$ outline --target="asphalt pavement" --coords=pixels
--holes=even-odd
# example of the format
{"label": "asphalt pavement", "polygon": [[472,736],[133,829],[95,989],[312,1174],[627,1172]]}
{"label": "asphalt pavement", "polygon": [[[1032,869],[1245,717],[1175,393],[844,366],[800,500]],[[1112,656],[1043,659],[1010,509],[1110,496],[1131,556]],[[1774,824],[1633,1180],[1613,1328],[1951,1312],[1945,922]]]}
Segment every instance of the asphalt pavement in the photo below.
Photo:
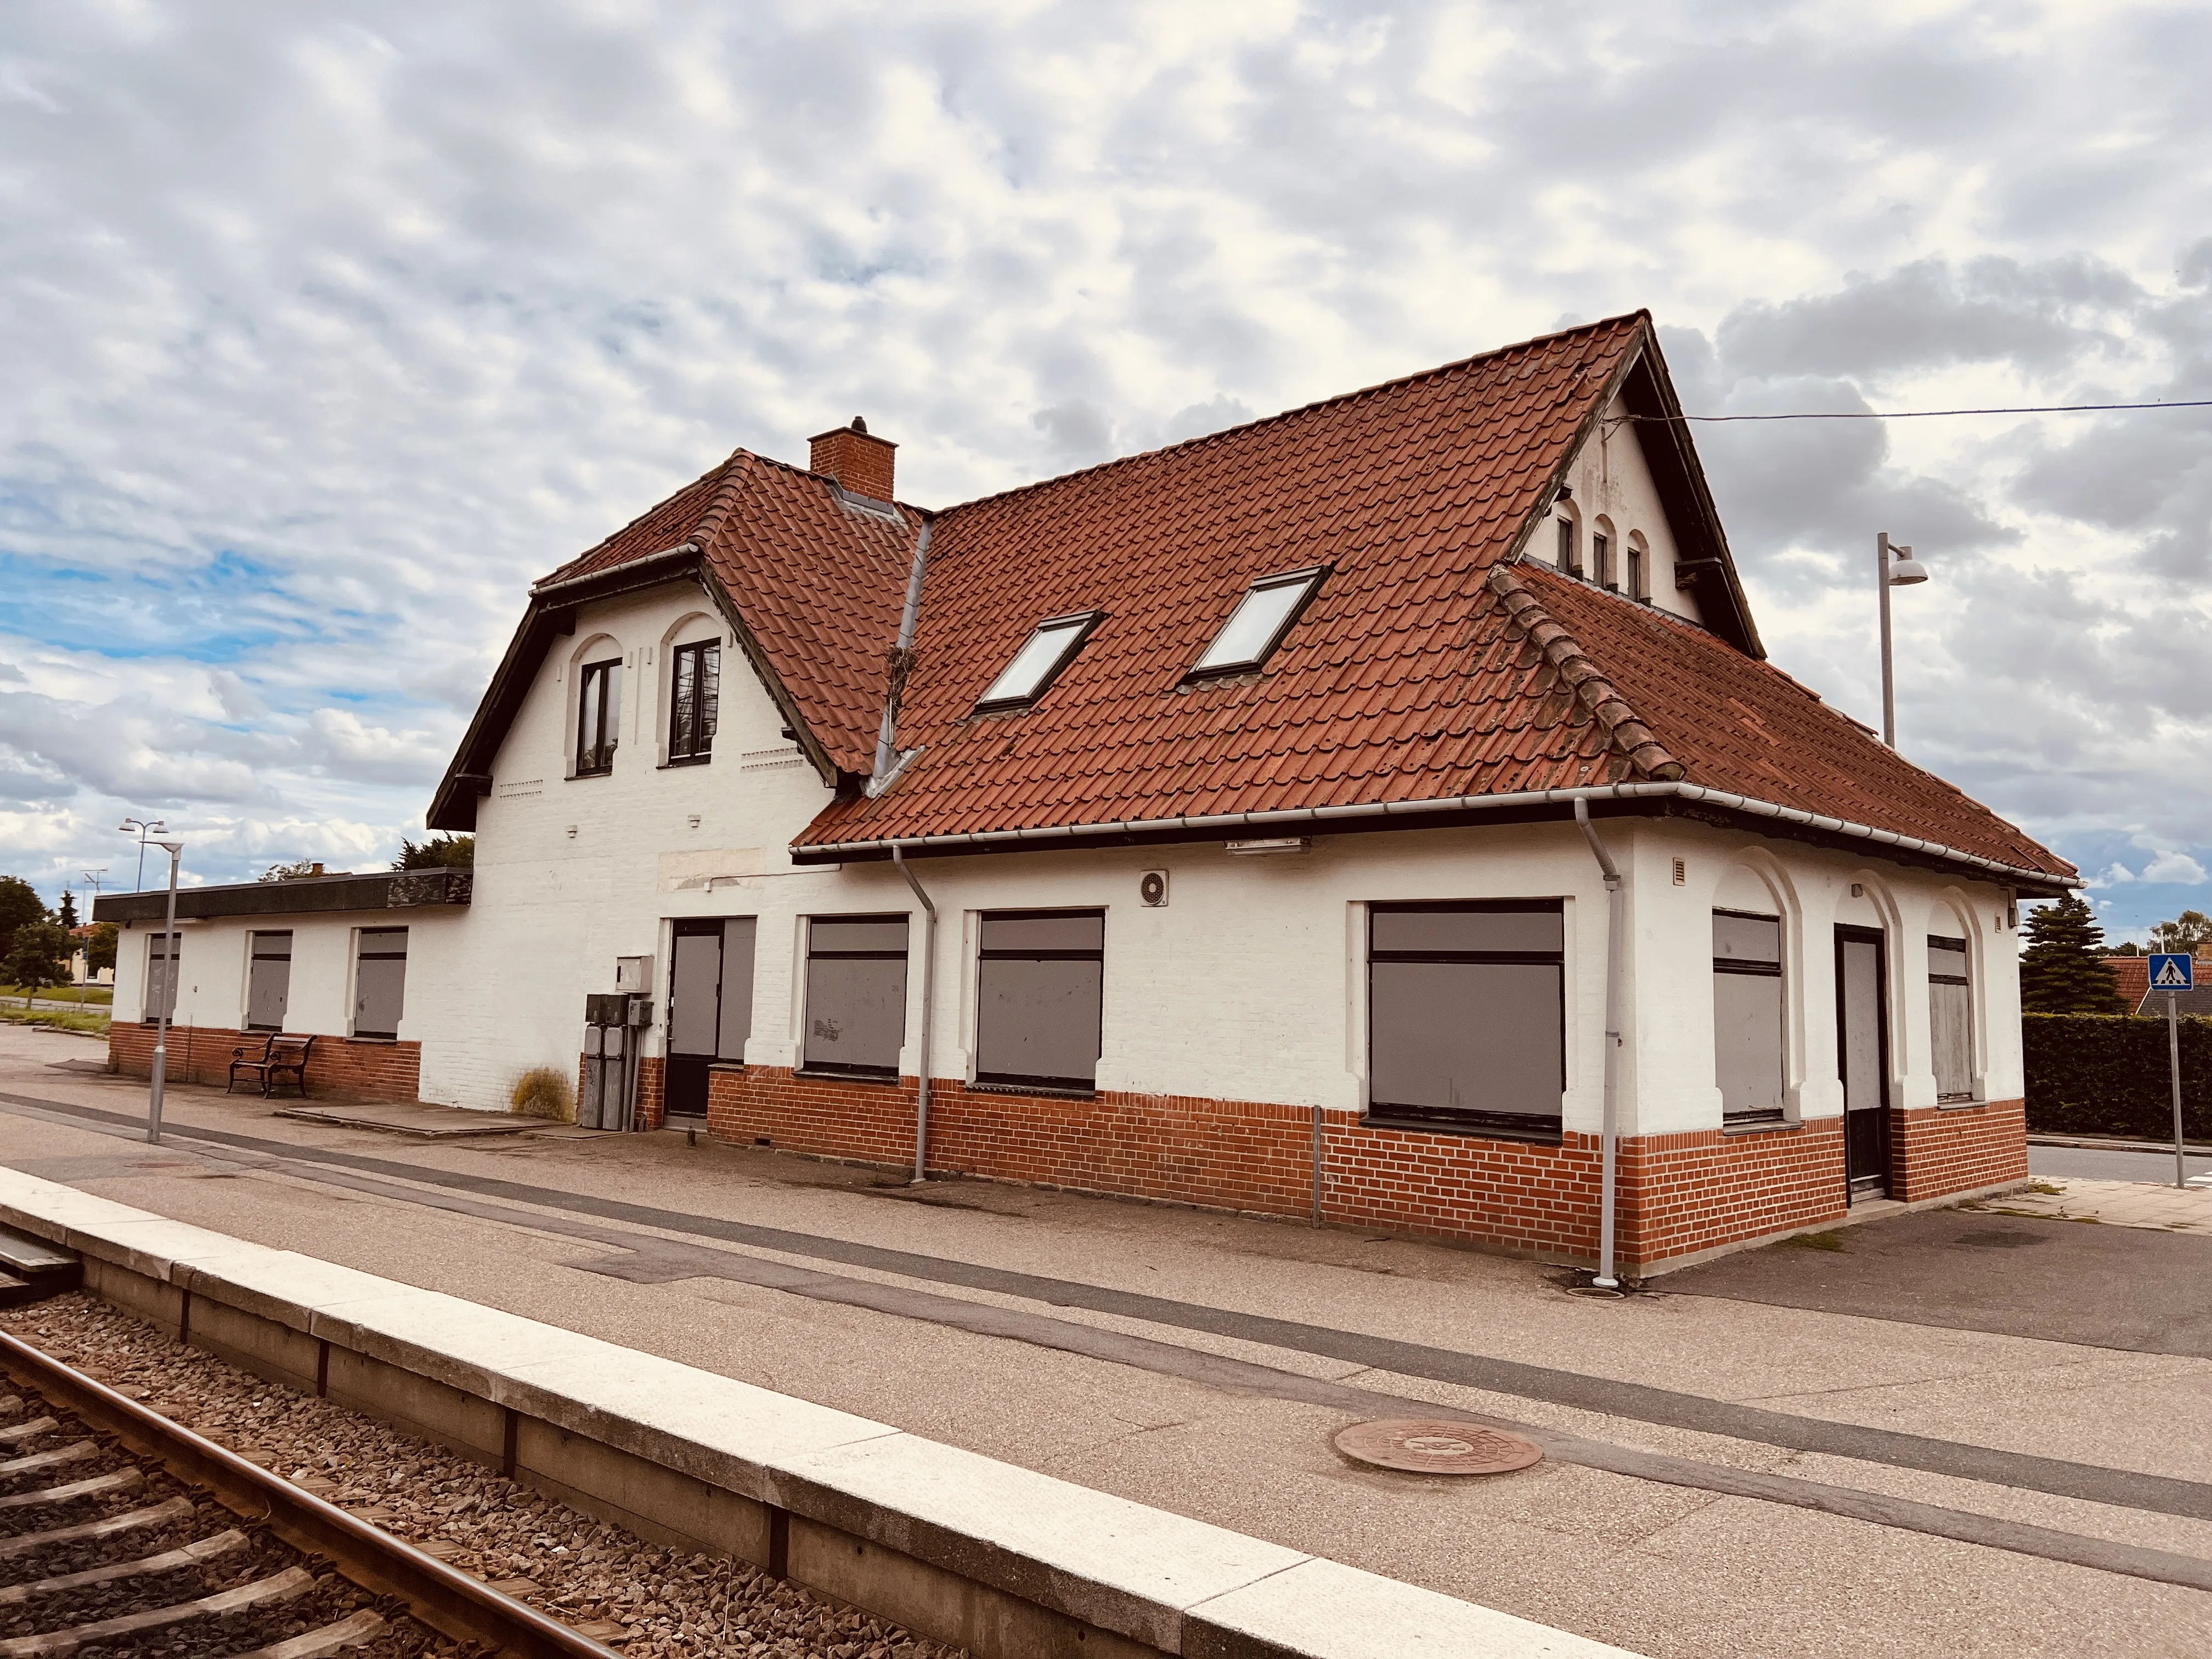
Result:
{"label": "asphalt pavement", "polygon": [[[2212,1591],[2184,1586],[2212,1568],[2212,1368],[2203,1329],[2212,1240],[1989,1214],[1905,1214],[1843,1230],[1840,1250],[1796,1245],[1730,1257],[1619,1299],[1584,1297],[1559,1269],[1414,1240],[966,1180],[912,1189],[887,1174],[668,1135],[602,1136],[571,1129],[436,1142],[276,1117],[267,1102],[173,1088],[165,1146],[143,1143],[143,1085],[84,1070],[90,1039],[0,1028],[0,1162],[179,1219],[507,1309],[1656,1656],[2191,1655],[2212,1652]],[[1347,1464],[1329,1443],[1351,1421],[1419,1410],[1425,1401],[1577,1437],[1578,1451],[1490,1481],[1396,1475]]]}

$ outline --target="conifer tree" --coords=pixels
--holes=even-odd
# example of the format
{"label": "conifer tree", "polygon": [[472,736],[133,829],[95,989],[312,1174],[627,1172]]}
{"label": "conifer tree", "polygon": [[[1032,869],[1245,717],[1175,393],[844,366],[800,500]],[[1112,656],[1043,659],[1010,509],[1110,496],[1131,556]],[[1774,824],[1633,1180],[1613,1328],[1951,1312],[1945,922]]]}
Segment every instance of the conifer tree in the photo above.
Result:
{"label": "conifer tree", "polygon": [[2033,909],[2025,925],[2028,945],[2021,962],[2023,1011],[2027,1012],[2122,1014],[2131,1012],[2120,995],[2113,970],[2098,953],[2104,937],[2087,903],[2076,893]]}

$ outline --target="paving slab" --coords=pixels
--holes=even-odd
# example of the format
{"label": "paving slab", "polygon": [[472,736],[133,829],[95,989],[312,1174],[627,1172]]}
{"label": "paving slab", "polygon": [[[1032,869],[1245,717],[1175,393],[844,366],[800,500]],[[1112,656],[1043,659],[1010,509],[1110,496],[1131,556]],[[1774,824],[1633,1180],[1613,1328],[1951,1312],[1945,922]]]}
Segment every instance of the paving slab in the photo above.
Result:
{"label": "paving slab", "polygon": [[420,1103],[337,1103],[324,1104],[297,1103],[277,1108],[276,1116],[328,1126],[434,1140],[527,1133],[560,1127],[545,1119],[508,1114],[480,1112]]}
{"label": "paving slab", "polygon": [[[1348,1468],[1329,1443],[1352,1415],[1322,1402],[1264,1397],[1095,1352],[1041,1346],[994,1316],[957,1326],[894,1311],[895,1297],[824,1301],[805,1289],[830,1274],[1129,1334],[1680,1455],[1887,1492],[2212,1558],[2212,1522],[1821,1456],[1300,1355],[1249,1336],[1250,1318],[1292,1322],[2033,1455],[2212,1482],[2212,1447],[2195,1428],[2212,1408],[2212,1359],[2173,1347],[2157,1304],[2185,1322],[2204,1298],[2183,1275],[2212,1243],[2154,1231],[1955,1212],[1894,1217],[1848,1231],[1844,1251],[1765,1252],[1829,1278],[1878,1266],[1899,1230],[1947,1221],[1978,1232],[2019,1227],[2117,1252],[2075,1285],[2057,1269],[2033,1296],[1940,1296],[1961,1274],[2002,1277],[2073,1245],[1933,1244],[1901,1251],[1887,1285],[1831,1307],[1785,1281],[1709,1292],[1674,1274],[1649,1294],[1602,1303],[1569,1295],[1544,1267],[1404,1238],[970,1182],[879,1188],[878,1173],[668,1135],[416,1139],[270,1117],[262,1103],[175,1091],[170,1116],[209,1138],[159,1164],[121,1159],[118,1122],[143,1105],[143,1085],[9,1068],[11,1042],[54,1054],[62,1040],[0,1033],[0,1100],[50,1098],[99,1118],[0,1106],[0,1158],[171,1216],[454,1295],[1526,1618],[1670,1659],[1718,1656],[2212,1653],[2212,1594],[1944,1539],[1551,1462],[1496,1481],[1449,1482]],[[2148,1278],[2137,1348],[2059,1320],[2057,1334],[2016,1331],[2039,1297],[2071,1317]],[[1222,1312],[1212,1332],[1071,1302],[1058,1284]],[[691,1275],[718,1252],[753,1261],[743,1279]],[[606,1271],[624,1250],[660,1264],[633,1279]],[[708,1434],[720,1412],[704,1401],[683,1425]],[[548,1358],[526,1369],[552,1383],[569,1362]]]}

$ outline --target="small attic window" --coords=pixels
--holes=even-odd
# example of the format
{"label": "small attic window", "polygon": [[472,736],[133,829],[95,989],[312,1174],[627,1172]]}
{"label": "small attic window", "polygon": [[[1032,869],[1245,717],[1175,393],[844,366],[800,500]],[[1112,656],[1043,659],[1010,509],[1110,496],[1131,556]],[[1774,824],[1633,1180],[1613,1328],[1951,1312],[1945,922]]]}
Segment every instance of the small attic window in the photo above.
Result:
{"label": "small attic window", "polygon": [[1255,580],[1190,672],[1191,678],[1234,672],[1258,667],[1269,657],[1317,588],[1328,568],[1318,567]]}
{"label": "small attic window", "polygon": [[1042,696],[1103,617],[1103,612],[1090,611],[1047,619],[1042,622],[975,705],[979,712],[1025,707]]}

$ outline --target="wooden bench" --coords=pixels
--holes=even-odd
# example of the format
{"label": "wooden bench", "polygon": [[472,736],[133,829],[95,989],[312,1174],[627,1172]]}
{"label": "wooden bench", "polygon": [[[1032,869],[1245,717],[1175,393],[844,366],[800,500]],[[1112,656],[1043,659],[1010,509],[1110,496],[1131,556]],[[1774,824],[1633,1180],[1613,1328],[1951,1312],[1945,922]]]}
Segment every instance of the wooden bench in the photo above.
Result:
{"label": "wooden bench", "polygon": [[282,1079],[289,1077],[302,1100],[307,1097],[303,1076],[315,1036],[272,1033],[268,1036],[259,1054],[254,1057],[244,1045],[234,1049],[226,1092],[232,1091],[241,1072],[258,1078],[261,1096],[270,1097]]}

